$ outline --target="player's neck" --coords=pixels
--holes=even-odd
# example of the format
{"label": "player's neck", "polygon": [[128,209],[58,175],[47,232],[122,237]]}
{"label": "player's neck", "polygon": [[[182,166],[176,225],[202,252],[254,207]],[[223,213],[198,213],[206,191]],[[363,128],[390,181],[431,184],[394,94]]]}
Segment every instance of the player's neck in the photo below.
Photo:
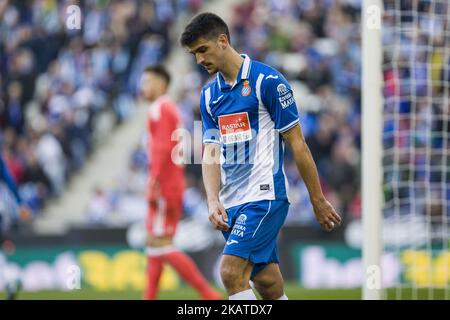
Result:
{"label": "player's neck", "polygon": [[224,60],[226,62],[220,72],[222,75],[226,83],[232,85],[235,83],[238,74],[242,64],[244,60],[234,49],[231,49],[227,54]]}
{"label": "player's neck", "polygon": [[161,99],[165,96],[166,96],[166,92],[162,92],[164,93],[161,93],[150,99],[148,99],[149,104],[150,103],[154,103],[160,100]]}

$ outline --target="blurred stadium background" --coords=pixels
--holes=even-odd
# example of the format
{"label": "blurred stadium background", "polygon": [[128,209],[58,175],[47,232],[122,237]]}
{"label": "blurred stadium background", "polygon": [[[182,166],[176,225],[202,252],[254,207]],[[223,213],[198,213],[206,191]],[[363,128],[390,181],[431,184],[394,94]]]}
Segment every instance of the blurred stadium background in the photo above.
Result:
{"label": "blurred stadium background", "polygon": [[[361,0],[170,0],[0,1],[0,146],[2,154],[33,214],[25,219],[14,216],[14,205],[6,189],[0,184],[3,236],[0,258],[0,290],[5,296],[6,283],[21,281],[20,299],[140,299],[145,282],[143,243],[146,208],[145,191],[147,154],[145,148],[145,109],[137,95],[137,80],[145,65],[164,62],[173,74],[171,92],[183,116],[185,126],[195,139],[192,148],[200,151],[199,93],[208,76],[177,43],[181,30],[196,12],[211,11],[220,14],[230,26],[232,44],[240,51],[279,69],[293,86],[300,113],[302,127],[317,165],[326,196],[344,217],[344,226],[330,234],[323,232],[315,220],[306,189],[289,154],[285,167],[290,184],[291,208],[279,240],[281,266],[287,285],[287,294],[292,299],[360,299],[363,280],[361,245],[363,236],[361,218]],[[383,285],[389,289],[386,298],[448,298],[450,279],[450,260],[448,226],[450,192],[449,175],[449,98],[450,58],[448,50],[429,50],[450,47],[450,7],[446,1],[416,0],[390,0],[383,3],[395,13],[382,18],[387,28],[382,37],[386,48],[384,64],[385,97],[395,97],[385,104],[386,114],[399,115],[385,121],[383,142],[393,159],[384,158],[386,166],[384,185],[386,226],[396,225],[384,243],[396,247],[382,256]],[[219,287],[218,264],[224,239],[209,226],[200,165],[188,165],[183,219],[176,238],[177,245],[192,256],[208,279]],[[412,208],[404,200],[421,196],[428,187],[409,194],[399,181],[414,187],[416,182],[409,171],[402,171],[408,161],[398,164],[399,145],[407,150],[409,134],[418,139],[416,147],[431,145],[436,154],[427,163],[417,151],[415,166],[436,167],[436,176],[419,172],[417,177],[437,184],[435,203]],[[162,279],[163,299],[195,299],[197,295],[186,287],[171,269],[166,268]],[[396,42],[391,37],[400,23],[416,23],[417,37],[397,37],[406,49],[397,51],[387,44]],[[66,27],[67,7],[72,3],[81,7],[81,30],[71,30]],[[434,104],[424,103],[412,108],[416,96],[441,98]],[[409,56],[419,37],[426,48],[418,58]],[[409,240],[412,210],[419,222],[413,226],[414,234],[426,240]],[[433,238],[426,229],[431,220],[438,236]],[[393,239],[398,233],[407,235],[399,247]],[[438,27],[427,27],[436,16],[440,17]],[[403,129],[407,133],[400,138],[391,132]],[[79,274],[81,289],[76,288]]]}

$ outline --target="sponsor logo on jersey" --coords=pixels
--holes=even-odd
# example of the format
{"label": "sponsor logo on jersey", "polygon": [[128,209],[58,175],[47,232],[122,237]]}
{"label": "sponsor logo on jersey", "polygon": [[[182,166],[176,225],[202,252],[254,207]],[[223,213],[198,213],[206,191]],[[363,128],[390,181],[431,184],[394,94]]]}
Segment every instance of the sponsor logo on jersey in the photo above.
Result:
{"label": "sponsor logo on jersey", "polygon": [[219,126],[220,130],[221,137],[224,144],[229,144],[248,141],[252,139],[252,135],[249,118],[247,112],[241,112],[243,113],[238,113],[226,115],[222,115],[218,117]]}

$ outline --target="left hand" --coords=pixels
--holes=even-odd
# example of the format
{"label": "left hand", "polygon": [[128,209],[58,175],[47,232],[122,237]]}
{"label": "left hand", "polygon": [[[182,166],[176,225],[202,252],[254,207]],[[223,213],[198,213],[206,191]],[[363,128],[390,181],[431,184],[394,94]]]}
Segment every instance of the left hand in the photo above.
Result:
{"label": "left hand", "polygon": [[324,229],[329,232],[333,230],[333,229],[341,224],[341,217],[336,212],[331,204],[324,198],[318,201],[313,202],[313,207],[316,218],[322,227]]}

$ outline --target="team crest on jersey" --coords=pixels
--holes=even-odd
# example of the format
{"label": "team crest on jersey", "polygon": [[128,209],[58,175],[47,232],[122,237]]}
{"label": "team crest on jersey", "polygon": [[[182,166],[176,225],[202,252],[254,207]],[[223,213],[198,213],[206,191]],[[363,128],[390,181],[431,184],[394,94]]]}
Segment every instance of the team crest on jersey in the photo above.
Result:
{"label": "team crest on jersey", "polygon": [[243,84],[243,86],[241,92],[242,96],[248,96],[251,92],[251,88],[249,84],[249,81],[247,80],[245,80]]}

